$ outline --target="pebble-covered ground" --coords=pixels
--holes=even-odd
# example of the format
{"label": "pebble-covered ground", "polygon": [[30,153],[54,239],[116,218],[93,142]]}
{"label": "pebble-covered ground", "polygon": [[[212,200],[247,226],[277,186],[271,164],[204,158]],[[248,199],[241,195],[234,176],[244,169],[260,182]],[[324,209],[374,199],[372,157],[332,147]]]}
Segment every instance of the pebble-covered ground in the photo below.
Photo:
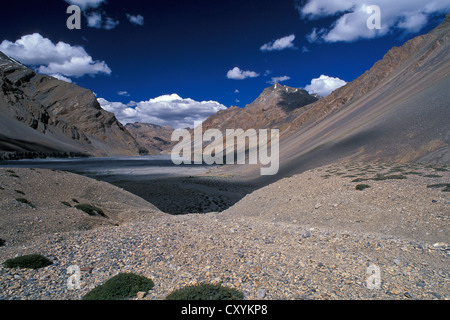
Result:
{"label": "pebble-covered ground", "polygon": [[[290,177],[250,194],[226,212],[201,215],[172,216],[155,211],[152,206],[146,213],[145,204],[141,202],[127,221],[124,215],[119,223],[99,226],[89,230],[42,232],[28,241],[22,240],[0,247],[0,261],[20,255],[38,253],[50,258],[54,263],[48,267],[36,270],[7,269],[0,265],[0,299],[42,299],[55,300],[80,299],[90,290],[118,273],[131,272],[151,278],[156,285],[140,299],[163,299],[173,290],[189,284],[202,283],[218,283],[241,290],[248,299],[449,299],[450,259],[449,233],[450,193],[445,191],[450,178],[449,167],[349,164],[341,164],[321,168]],[[81,290],[67,290],[67,269],[74,264],[81,268]],[[371,288],[367,281],[375,276],[367,271],[374,264],[379,270],[380,287]],[[117,188],[109,189],[110,198],[125,199],[133,196]],[[3,190],[7,192],[11,179],[1,179]],[[362,190],[355,189],[358,184],[368,184],[369,188]],[[128,203],[122,203],[121,209],[127,210]],[[16,173],[24,178],[26,170]],[[6,232],[1,228],[0,239]],[[34,197],[29,190],[31,202]],[[60,173],[58,180],[66,174]],[[19,210],[39,210],[29,208]]]}

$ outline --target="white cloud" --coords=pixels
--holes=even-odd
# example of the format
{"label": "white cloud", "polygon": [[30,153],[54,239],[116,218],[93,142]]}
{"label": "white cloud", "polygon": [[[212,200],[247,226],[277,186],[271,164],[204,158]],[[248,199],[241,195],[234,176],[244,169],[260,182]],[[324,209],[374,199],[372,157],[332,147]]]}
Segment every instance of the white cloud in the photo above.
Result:
{"label": "white cloud", "polygon": [[55,44],[50,40],[41,36],[38,32],[30,35],[26,35],[14,42],[4,40],[0,45],[0,50],[11,57],[20,61],[24,64],[34,66],[38,72],[49,75],[59,75],[67,77],[80,77],[84,75],[93,75],[101,73],[107,74],[111,74],[111,70],[104,61],[94,61],[92,57],[80,46],[72,46],[63,42],[59,42]]}
{"label": "white cloud", "polygon": [[293,34],[288,36],[287,36],[263,45],[260,49],[262,51],[279,51],[290,48],[295,48],[293,42],[295,39],[295,35]]}
{"label": "white cloud", "polygon": [[252,78],[259,77],[259,74],[253,71],[242,71],[240,68],[236,67],[231,70],[228,71],[227,76],[228,79],[239,80],[243,80],[248,78]]}
{"label": "white cloud", "polygon": [[102,26],[102,16],[100,13],[96,12],[92,12],[90,13],[86,13],[85,16],[87,20],[88,27],[90,27],[100,29]]}
{"label": "white cloud", "polygon": [[130,14],[126,14],[127,17],[130,22],[137,25],[143,26],[144,24],[144,17],[141,15],[135,15],[135,16]]}
{"label": "white cloud", "polygon": [[347,84],[347,82],[341,79],[324,75],[322,75],[318,78],[312,79],[311,84],[306,86],[305,89],[307,91],[311,94],[315,93],[323,97],[327,96],[335,90]]}
{"label": "white cloud", "polygon": [[[329,28],[313,29],[311,33],[307,37],[310,42],[336,42],[340,41],[349,42],[355,41],[361,39],[369,39],[383,36],[396,31],[413,33],[421,30],[428,22],[430,16],[437,13],[444,14],[450,12],[450,0],[372,0],[367,3],[359,0],[309,0],[303,5],[298,7],[299,12],[303,18],[312,20],[324,17],[338,17]],[[367,12],[368,5],[376,5],[380,7],[381,11],[381,29],[369,29],[367,26],[367,21],[372,14]]]}
{"label": "white cloud", "polygon": [[111,30],[115,28],[120,22],[113,19],[113,18],[109,17],[105,17],[105,19],[103,19],[102,14],[98,12],[94,11],[90,12],[88,12],[84,14],[87,20],[88,27],[90,27],[100,29]]}
{"label": "white cloud", "polygon": [[126,91],[119,91],[117,94],[121,96],[130,96],[130,94]]}
{"label": "white cloud", "polygon": [[268,83],[274,84],[283,82],[292,79],[288,76],[282,76],[278,77],[272,77],[270,82],[269,80]]}
{"label": "white cloud", "polygon": [[64,76],[60,74],[51,74],[49,75],[59,80],[64,81],[70,83],[72,83],[72,80],[71,79]]}
{"label": "white cloud", "polygon": [[87,9],[98,8],[102,3],[106,1],[107,0],[66,0],[64,1],[72,5],[76,5],[80,7],[83,10]]}
{"label": "white cloud", "polygon": [[114,113],[119,121],[123,124],[139,122],[156,124],[163,126],[170,126],[176,129],[182,128],[193,127],[195,121],[204,121],[210,116],[215,114],[219,111],[227,108],[218,102],[214,101],[196,101],[189,98],[182,98],[176,94],[171,94],[158,97],[147,101],[133,102],[126,104],[119,102],[110,102],[100,97],[98,100],[103,109]]}
{"label": "white cloud", "polygon": [[110,30],[114,29],[120,22],[118,20],[114,20],[114,19],[110,17],[106,17],[105,23],[103,25],[103,29]]}

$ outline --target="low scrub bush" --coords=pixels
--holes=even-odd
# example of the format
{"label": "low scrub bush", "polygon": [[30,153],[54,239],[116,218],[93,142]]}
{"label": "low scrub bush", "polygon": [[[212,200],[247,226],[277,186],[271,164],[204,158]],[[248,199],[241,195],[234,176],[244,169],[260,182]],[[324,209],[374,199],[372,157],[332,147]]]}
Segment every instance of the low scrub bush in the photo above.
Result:
{"label": "low scrub bush", "polygon": [[390,180],[398,180],[407,179],[407,177],[401,174],[393,175],[387,175],[377,174],[377,176],[371,180],[379,181]]}
{"label": "low scrub bush", "polygon": [[189,300],[243,300],[244,298],[243,294],[239,291],[235,289],[224,287],[218,283],[217,285],[211,284],[199,284],[197,285],[187,286],[180,289],[174,291],[166,297],[166,300],[180,300],[184,301]]}
{"label": "low scrub bush", "polygon": [[357,191],[358,190],[361,191],[365,189],[370,188],[370,186],[366,184],[359,184],[355,187]]}
{"label": "low scrub bush", "polygon": [[15,200],[20,203],[28,205],[33,208],[35,208],[35,207],[31,202],[24,198],[16,198]]}
{"label": "low scrub bush", "polygon": [[132,298],[136,296],[138,292],[147,292],[153,288],[154,284],[152,280],[145,277],[141,276],[131,273],[121,273],[105,282],[104,284],[95,288],[82,298],[85,300],[122,300]]}
{"label": "low scrub bush", "polygon": [[98,215],[103,217],[107,217],[106,216],[102,209],[101,209],[89,204],[78,204],[80,205],[76,205],[75,208],[84,212],[91,216],[95,216]]}
{"label": "low scrub bush", "polygon": [[3,265],[7,268],[11,268],[32,269],[37,269],[46,267],[53,264],[53,262],[49,259],[41,255],[35,254],[31,254],[33,255],[28,255],[22,256],[5,261]]}
{"label": "low scrub bush", "polygon": [[427,188],[442,188],[441,192],[450,192],[450,183],[440,183],[442,184],[438,184],[428,185]]}

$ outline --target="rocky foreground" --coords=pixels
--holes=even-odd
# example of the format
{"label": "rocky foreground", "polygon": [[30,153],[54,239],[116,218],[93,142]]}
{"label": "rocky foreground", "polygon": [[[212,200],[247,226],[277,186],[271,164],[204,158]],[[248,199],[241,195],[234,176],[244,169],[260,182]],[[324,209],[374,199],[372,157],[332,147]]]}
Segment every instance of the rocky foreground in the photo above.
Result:
{"label": "rocky foreground", "polygon": [[[138,299],[162,300],[174,289],[190,284],[208,282],[223,284],[241,290],[248,299],[449,299],[449,262],[450,166],[424,165],[339,164],[320,168],[284,179],[248,195],[233,207],[221,213],[196,214],[173,216],[162,213],[146,201],[111,185],[68,173],[38,169],[0,169],[0,238],[4,241],[0,251],[0,262],[19,255],[38,253],[50,258],[54,264],[43,269],[35,270],[7,269],[0,265],[0,299],[43,299],[53,300],[80,299],[90,290],[120,272],[131,272],[152,278],[155,283],[155,288]],[[72,291],[67,289],[67,268],[77,264],[81,269],[81,289]],[[381,284],[379,288],[369,288],[367,281],[373,275],[366,273],[371,265],[379,267]],[[77,203],[93,205],[102,209],[106,216],[91,216],[76,208]]]}

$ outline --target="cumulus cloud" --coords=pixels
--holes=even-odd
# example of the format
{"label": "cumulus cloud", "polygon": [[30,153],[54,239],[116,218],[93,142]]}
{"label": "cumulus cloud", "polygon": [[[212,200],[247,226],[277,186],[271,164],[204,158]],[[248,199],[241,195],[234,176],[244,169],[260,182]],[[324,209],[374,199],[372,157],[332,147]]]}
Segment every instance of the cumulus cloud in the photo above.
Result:
{"label": "cumulus cloud", "polygon": [[87,20],[88,27],[90,27],[100,29],[102,26],[102,16],[100,13],[96,12],[89,12],[91,13],[86,13],[85,16]]}
{"label": "cumulus cloud", "polygon": [[279,83],[292,79],[288,76],[281,76],[279,77],[272,77],[270,81],[268,81],[268,83],[273,84]]}
{"label": "cumulus cloud", "polygon": [[236,67],[231,70],[228,71],[227,76],[228,79],[239,80],[243,80],[249,78],[254,78],[259,77],[259,74],[253,71],[242,71],[240,68]]}
{"label": "cumulus cloud", "polygon": [[144,17],[141,15],[136,15],[126,14],[127,17],[130,22],[137,25],[142,26],[144,25]]}
{"label": "cumulus cloud", "polygon": [[89,28],[90,27],[100,29],[111,30],[118,26],[120,22],[110,17],[105,17],[104,19],[101,13],[96,11],[91,11],[93,12],[87,12],[84,14],[87,20],[87,24]]}
{"label": "cumulus cloud", "polygon": [[308,91],[311,95],[315,93],[323,97],[327,96],[335,90],[347,84],[347,82],[343,80],[336,77],[330,77],[322,74],[319,78],[312,79],[311,84],[307,85],[304,90]]}
{"label": "cumulus cloud", "polygon": [[[310,42],[350,42],[362,39],[369,39],[383,36],[396,31],[412,33],[420,31],[428,22],[430,16],[434,14],[444,14],[450,12],[450,0],[371,0],[369,4],[358,0],[308,0],[307,2],[297,6],[300,13],[303,18],[311,20],[327,17],[338,17],[329,28],[313,29],[311,33],[307,37]],[[381,10],[381,29],[369,29],[366,22],[373,13],[368,8],[369,5],[377,5]]]}
{"label": "cumulus cloud", "polygon": [[66,0],[64,1],[72,5],[76,5],[78,6],[83,10],[87,9],[98,8],[101,4],[105,2],[107,0]]}
{"label": "cumulus cloud", "polygon": [[295,39],[295,35],[293,34],[288,36],[287,36],[268,43],[263,45],[260,49],[262,51],[279,51],[290,48],[295,48],[293,42]]}
{"label": "cumulus cloud", "polygon": [[49,75],[59,80],[64,81],[70,83],[72,83],[72,80],[71,79],[64,76],[60,74],[51,74]]}
{"label": "cumulus cloud", "polygon": [[218,102],[214,101],[203,101],[199,102],[189,98],[182,98],[176,94],[164,95],[147,101],[133,102],[126,104],[119,102],[110,102],[102,98],[97,98],[103,109],[115,114],[116,118],[123,124],[139,122],[156,124],[163,126],[170,126],[176,129],[193,127],[195,121],[204,121],[210,116],[215,114],[219,111],[227,108]]}
{"label": "cumulus cloud", "polygon": [[49,75],[54,75],[68,77],[80,77],[85,75],[106,74],[111,74],[111,70],[104,61],[94,61],[92,57],[80,46],[72,46],[63,42],[59,42],[55,44],[50,40],[42,36],[38,33],[26,35],[13,42],[5,40],[0,44],[0,50],[13,58],[20,61],[24,64],[36,67],[37,72]]}
{"label": "cumulus cloud", "polygon": [[126,91],[119,91],[117,94],[121,96],[130,96],[130,94]]}

